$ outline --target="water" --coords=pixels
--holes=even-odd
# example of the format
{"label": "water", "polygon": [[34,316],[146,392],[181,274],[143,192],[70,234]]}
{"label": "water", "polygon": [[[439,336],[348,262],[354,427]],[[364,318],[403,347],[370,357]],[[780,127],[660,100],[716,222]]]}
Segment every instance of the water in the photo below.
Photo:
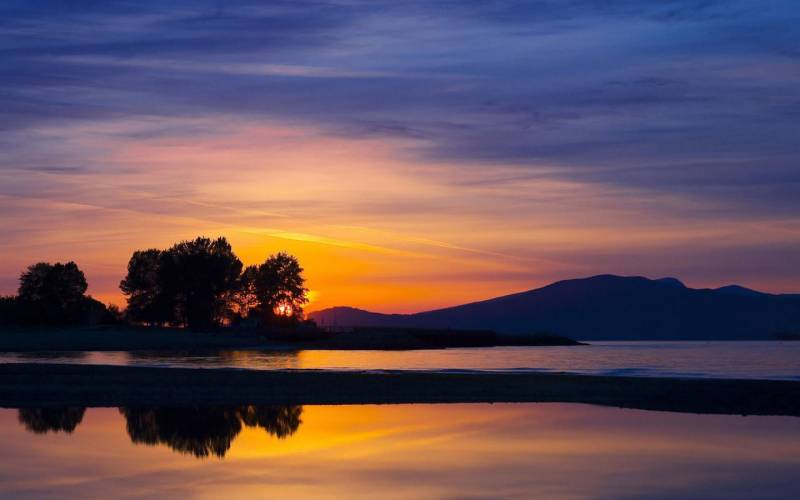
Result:
{"label": "water", "polygon": [[502,371],[516,370],[658,377],[664,376],[800,380],[800,342],[593,342],[590,346],[466,348],[437,350],[387,351],[335,351],[310,350],[297,352],[279,351],[226,351],[202,354],[169,352],[90,352],[0,353],[0,363],[17,362],[46,362],[146,366],[212,368],[240,368],[264,370],[298,369],[353,370],[469,370]]}
{"label": "water", "polygon": [[794,498],[800,489],[800,417],[750,417],[667,413],[550,403],[538,404],[400,405],[199,408],[9,409],[0,410],[0,498],[64,498],[366,498],[399,499],[416,498],[672,498],[767,499]]}

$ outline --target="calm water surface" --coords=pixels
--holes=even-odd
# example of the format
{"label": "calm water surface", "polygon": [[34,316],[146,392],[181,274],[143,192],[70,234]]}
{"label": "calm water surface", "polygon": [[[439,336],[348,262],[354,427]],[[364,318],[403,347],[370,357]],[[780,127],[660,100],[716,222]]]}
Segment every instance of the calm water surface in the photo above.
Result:
{"label": "calm water surface", "polygon": [[477,404],[469,405],[418,405],[194,408],[0,409],[0,498],[52,498],[372,498],[393,499],[422,498],[677,498],[764,499],[795,498],[800,488],[800,418],[697,415],[617,409],[574,404]]}
{"label": "calm water surface", "polygon": [[166,352],[112,352],[0,354],[0,362],[55,362],[124,365],[182,367],[226,367],[269,370],[284,369],[371,370],[500,370],[565,371],[586,374],[774,379],[800,380],[800,342],[595,342],[588,346],[554,347],[512,347],[398,351],[315,351],[285,352],[229,351],[204,354]]}

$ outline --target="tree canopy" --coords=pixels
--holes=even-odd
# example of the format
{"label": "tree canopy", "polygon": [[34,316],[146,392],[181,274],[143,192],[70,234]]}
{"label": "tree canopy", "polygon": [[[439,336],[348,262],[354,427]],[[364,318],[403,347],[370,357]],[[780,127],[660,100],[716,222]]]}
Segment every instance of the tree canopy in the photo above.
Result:
{"label": "tree canopy", "polygon": [[[303,306],[308,302],[303,269],[295,257],[283,252],[272,255],[262,263],[244,268],[225,237],[216,238],[198,237],[191,240],[182,241],[164,250],[154,248],[134,251],[129,260],[126,275],[118,285],[127,299],[126,319],[135,323],[162,326],[187,326],[194,330],[203,330],[218,326],[227,320],[233,323],[245,318],[259,318],[262,325],[294,323],[303,317]],[[52,264],[41,262],[30,266],[21,274],[18,296],[0,296],[0,324],[34,324],[67,325],[113,323],[122,321],[122,314],[116,306],[108,307],[86,294],[88,283],[83,273],[74,262]]]}
{"label": "tree canopy", "polygon": [[184,324],[195,330],[205,329],[218,324],[225,315],[230,305],[230,298],[239,287],[239,279],[243,265],[223,236],[214,240],[204,237],[198,237],[193,240],[183,241],[166,250],[152,249],[134,252],[128,264],[128,273],[119,286],[128,299],[128,314],[132,320],[153,324]]}
{"label": "tree canopy", "polygon": [[163,252],[157,249],[135,251],[129,261],[127,274],[120,284],[120,289],[128,297],[126,313],[129,319],[153,325],[160,325],[172,322],[174,318],[175,298],[165,293],[159,279],[159,267]]}
{"label": "tree canopy", "polygon": [[192,240],[180,242],[165,250],[151,249],[134,252],[128,264],[128,273],[119,286],[128,299],[128,316],[132,321],[160,325],[167,324],[186,325],[195,330],[204,329],[218,325],[226,318],[257,316],[266,324],[279,319],[293,321],[302,316],[303,306],[307,301],[303,270],[296,258],[285,253],[275,254],[259,265],[250,266],[245,269],[225,238],[209,239],[204,236]]}
{"label": "tree canopy", "polygon": [[18,293],[15,303],[21,322],[26,323],[67,324],[80,322],[90,313],[95,301],[85,296],[88,286],[85,275],[74,262],[52,264],[41,262],[30,266],[20,275]]}
{"label": "tree canopy", "polygon": [[230,244],[223,237],[213,240],[200,236],[194,240],[180,242],[164,252],[161,256],[158,273],[165,293],[175,298],[177,310],[191,329],[204,329],[219,323],[227,311],[231,294],[237,289],[243,264],[234,253]]}
{"label": "tree canopy", "polygon": [[268,322],[278,318],[298,318],[302,317],[303,306],[308,302],[303,269],[295,257],[281,252],[270,257],[263,263],[259,265],[249,266],[245,271],[242,278],[247,303],[251,305],[253,310]]}

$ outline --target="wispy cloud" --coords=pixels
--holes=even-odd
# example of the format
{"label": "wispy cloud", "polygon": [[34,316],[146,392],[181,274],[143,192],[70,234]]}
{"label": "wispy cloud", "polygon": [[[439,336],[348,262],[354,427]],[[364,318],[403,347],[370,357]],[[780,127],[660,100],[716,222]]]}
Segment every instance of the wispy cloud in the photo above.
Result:
{"label": "wispy cloud", "polygon": [[233,75],[276,76],[310,78],[408,78],[418,77],[435,78],[443,76],[434,74],[420,75],[399,72],[362,70],[343,68],[293,65],[289,64],[232,63],[218,62],[184,61],[176,59],[157,59],[71,56],[65,56],[56,58],[46,57],[45,62],[57,62],[81,65],[95,65],[107,67],[121,67],[186,72],[192,72],[221,75],[228,74]]}

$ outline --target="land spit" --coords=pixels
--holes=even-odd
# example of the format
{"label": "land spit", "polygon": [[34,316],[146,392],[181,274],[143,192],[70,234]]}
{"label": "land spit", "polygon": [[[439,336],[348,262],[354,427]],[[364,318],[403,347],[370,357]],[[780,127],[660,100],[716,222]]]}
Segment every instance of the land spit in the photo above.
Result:
{"label": "land spit", "polygon": [[570,374],[407,371],[348,371],[300,370],[266,371],[235,369],[166,368],[55,364],[0,364],[0,407],[37,407],[194,406],[260,404],[266,405],[339,404],[547,402],[583,403],[637,409],[716,414],[767,415],[800,416],[800,381],[663,378],[595,376]]}
{"label": "land spit", "polygon": [[130,326],[98,326],[94,327],[52,328],[21,328],[0,330],[0,352],[69,351],[137,351],[172,350],[185,351],[236,350],[297,350],[304,349],[327,350],[388,350],[437,349],[453,347],[534,346],[578,346],[583,344],[570,339],[553,335],[510,335],[478,330],[396,328],[356,328],[348,331],[332,332],[315,329],[291,329],[286,331],[260,332],[254,330],[222,329],[209,332],[193,332],[186,329]]}

